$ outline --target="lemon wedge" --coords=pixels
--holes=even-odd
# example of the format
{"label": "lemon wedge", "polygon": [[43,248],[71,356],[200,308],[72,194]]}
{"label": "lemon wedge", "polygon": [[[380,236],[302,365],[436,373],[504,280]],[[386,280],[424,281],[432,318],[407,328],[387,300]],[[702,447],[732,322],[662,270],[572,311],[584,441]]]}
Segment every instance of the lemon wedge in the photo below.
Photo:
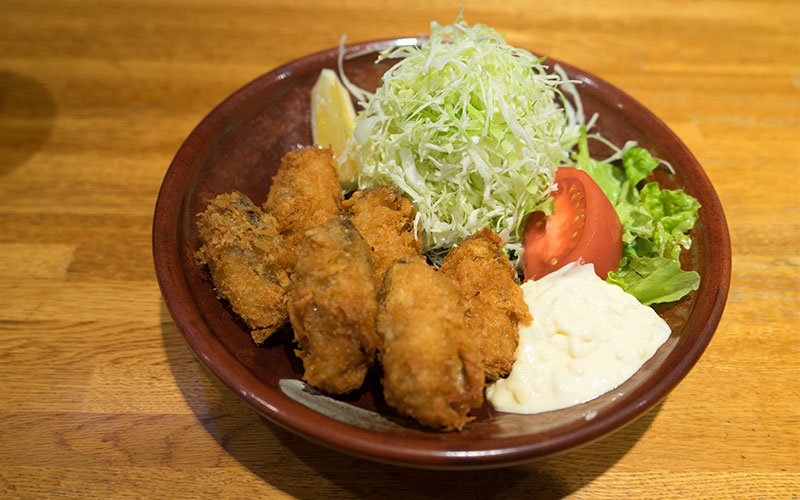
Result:
{"label": "lemon wedge", "polygon": [[338,166],[340,183],[344,189],[351,189],[356,186],[358,173],[355,163],[347,157],[346,146],[355,126],[355,112],[348,93],[342,84],[335,71],[323,68],[311,92],[311,125],[314,144],[332,149]]}

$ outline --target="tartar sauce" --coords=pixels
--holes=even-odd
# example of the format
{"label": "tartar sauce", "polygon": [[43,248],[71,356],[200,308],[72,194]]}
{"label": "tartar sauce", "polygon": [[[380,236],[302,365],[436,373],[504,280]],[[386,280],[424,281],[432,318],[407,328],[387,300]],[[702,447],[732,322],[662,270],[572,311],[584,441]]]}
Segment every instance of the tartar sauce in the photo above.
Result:
{"label": "tartar sauce", "polygon": [[531,326],[520,325],[520,341],[516,353],[516,361],[509,376],[494,383],[486,389],[486,397],[496,410],[518,413],[536,413],[567,407],[587,401],[615,388],[629,378],[651,357],[670,335],[669,326],[651,308],[641,305],[635,298],[618,287],[607,283],[596,275],[592,265],[572,263],[538,280],[524,283],[522,289],[533,319]]}

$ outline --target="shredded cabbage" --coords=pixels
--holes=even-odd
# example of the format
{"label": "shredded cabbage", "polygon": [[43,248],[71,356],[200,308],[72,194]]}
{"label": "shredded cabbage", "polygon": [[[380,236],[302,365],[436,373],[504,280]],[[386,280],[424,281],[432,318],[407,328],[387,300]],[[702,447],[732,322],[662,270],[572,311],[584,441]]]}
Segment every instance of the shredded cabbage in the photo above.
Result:
{"label": "shredded cabbage", "polygon": [[348,157],[356,161],[359,171],[358,188],[389,183],[403,191],[417,208],[423,248],[434,260],[476,230],[487,227],[507,238],[511,247],[519,245],[524,217],[535,209],[550,212],[548,193],[552,190],[555,172],[559,165],[570,162],[569,153],[579,138],[579,122],[583,122],[582,109],[571,106],[558,89],[558,85],[572,85],[558,73],[550,73],[539,58],[527,51],[508,45],[494,29],[480,24],[470,27],[459,17],[455,24],[446,26],[432,22],[430,37],[416,46],[394,46],[380,53],[378,60],[400,58],[399,62],[384,74],[381,85],[374,94],[364,93],[357,95],[362,109],[357,116],[353,137],[348,144]]}

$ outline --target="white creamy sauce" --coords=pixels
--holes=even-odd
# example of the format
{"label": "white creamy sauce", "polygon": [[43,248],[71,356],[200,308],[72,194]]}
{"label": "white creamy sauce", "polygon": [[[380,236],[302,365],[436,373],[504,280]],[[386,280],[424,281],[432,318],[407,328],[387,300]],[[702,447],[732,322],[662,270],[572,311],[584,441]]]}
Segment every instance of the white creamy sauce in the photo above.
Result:
{"label": "white creamy sauce", "polygon": [[486,389],[486,397],[496,410],[516,413],[536,413],[558,409],[585,402],[613,389],[632,376],[670,336],[669,326],[651,308],[644,306],[617,286],[606,283],[595,274],[593,266],[572,263],[538,280],[526,282],[521,286],[533,319],[531,326],[520,325],[520,341],[516,353],[516,361],[509,376],[494,383]]}

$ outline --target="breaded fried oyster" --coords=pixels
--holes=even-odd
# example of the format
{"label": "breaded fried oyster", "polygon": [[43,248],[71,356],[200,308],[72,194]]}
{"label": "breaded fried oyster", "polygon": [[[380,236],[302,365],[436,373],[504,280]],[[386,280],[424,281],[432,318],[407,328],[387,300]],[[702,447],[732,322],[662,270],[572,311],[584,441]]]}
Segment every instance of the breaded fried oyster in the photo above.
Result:
{"label": "breaded fried oyster", "polygon": [[408,262],[398,261],[388,269],[380,295],[381,303],[377,326],[382,340],[380,357],[384,372],[383,381],[384,397],[388,404],[424,425],[441,430],[460,430],[474,418],[467,416],[471,409],[481,406],[483,399],[484,371],[477,342],[468,332],[465,322],[465,313],[451,280],[436,271],[419,258]]}
{"label": "breaded fried oyster", "polygon": [[487,380],[492,381],[508,374],[512,369],[519,340],[518,323],[530,324],[531,317],[521,289],[514,281],[515,272],[503,250],[504,243],[501,238],[487,228],[478,231],[449,252],[438,271],[454,280],[461,300],[465,306],[467,323],[479,341]]}
{"label": "breaded fried oyster", "polygon": [[306,237],[299,245],[300,251],[288,297],[288,311],[298,347],[296,353],[303,361],[304,381],[330,394],[344,393],[361,387],[368,369],[373,363],[378,343],[375,322],[378,306],[375,286],[374,271],[369,249],[358,232],[349,221],[337,216],[306,232]]}
{"label": "breaded fried oyster", "polygon": [[292,151],[282,157],[281,165],[274,178],[264,208],[269,213],[276,218],[280,226],[280,232],[291,252],[297,253],[298,242],[303,239],[306,230],[320,225],[330,218],[339,214],[343,197],[338,178],[338,173],[331,149],[313,147]]}
{"label": "breaded fried oyster", "polygon": [[260,343],[287,322],[286,290],[290,283],[289,274],[292,259],[278,231],[278,225],[275,219],[263,211],[242,193],[235,192],[220,195],[210,201],[205,211],[199,214],[196,226],[201,245],[195,256],[197,263],[208,266],[217,294],[229,302],[233,310],[252,329],[251,334],[255,342]]}
{"label": "breaded fried oyster", "polygon": [[342,205],[345,216],[349,218],[371,248],[378,281],[380,284],[386,271],[396,260],[417,257],[422,257],[420,238],[415,234],[414,221],[417,213],[409,201],[394,186],[382,185],[376,187],[354,192],[350,198],[344,201]]}

